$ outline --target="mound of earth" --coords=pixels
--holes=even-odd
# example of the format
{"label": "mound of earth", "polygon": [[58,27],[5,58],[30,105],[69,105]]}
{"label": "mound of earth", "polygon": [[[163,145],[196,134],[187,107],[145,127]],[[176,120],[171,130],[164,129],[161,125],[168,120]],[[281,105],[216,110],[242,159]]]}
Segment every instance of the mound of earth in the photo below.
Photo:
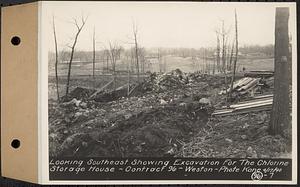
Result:
{"label": "mound of earth", "polygon": [[88,156],[105,157],[109,156],[118,157],[144,157],[157,156],[157,157],[174,155],[177,150],[181,147],[182,141],[186,140],[206,124],[208,117],[207,111],[199,105],[195,105],[191,108],[187,108],[182,106],[174,107],[163,107],[141,112],[133,116],[123,117],[125,116],[118,116],[111,126],[98,131],[95,131],[87,133],[80,133],[74,134],[64,140],[60,147],[61,152],[57,155],[66,156]]}

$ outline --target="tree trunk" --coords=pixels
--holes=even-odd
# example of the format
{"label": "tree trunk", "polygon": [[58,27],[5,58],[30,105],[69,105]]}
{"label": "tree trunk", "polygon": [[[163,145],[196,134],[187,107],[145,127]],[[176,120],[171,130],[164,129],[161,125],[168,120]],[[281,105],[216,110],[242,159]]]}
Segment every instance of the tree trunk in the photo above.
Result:
{"label": "tree trunk", "polygon": [[127,96],[129,96],[130,90],[130,62],[128,58],[128,55],[127,57],[127,61],[128,65],[127,63],[128,77],[128,81],[127,79],[128,83],[127,92]]}
{"label": "tree trunk", "polygon": [[235,11],[235,43],[236,41],[235,46],[235,57],[233,67],[233,73],[231,81],[230,92],[230,96],[232,100],[232,98],[233,84],[235,80],[236,69],[238,54],[238,33],[237,22],[237,18],[236,9]]}
{"label": "tree trunk", "polygon": [[95,89],[95,29],[94,27],[93,38],[93,71],[92,75],[93,77],[94,85],[93,85]]}
{"label": "tree trunk", "polygon": [[140,80],[140,72],[139,61],[138,46],[137,35],[137,31],[134,25],[134,35],[135,51],[136,66],[137,72],[137,82],[141,81]]}
{"label": "tree trunk", "polygon": [[220,72],[220,43],[219,34],[217,34],[217,71]]}
{"label": "tree trunk", "polygon": [[215,61],[217,60],[213,59],[213,64],[212,73],[214,76],[215,72]]}
{"label": "tree trunk", "polygon": [[225,75],[226,71],[225,73],[226,70],[226,47],[225,38],[225,34],[224,21],[222,21],[222,70]]}
{"label": "tree trunk", "polygon": [[271,113],[271,118],[269,128],[271,134],[282,134],[284,129],[288,127],[289,105],[289,79],[288,77],[291,72],[289,72],[288,64],[289,59],[289,47],[288,28],[289,12],[289,8],[282,7],[280,8],[276,8],[275,25],[275,61],[274,84],[274,94],[273,105]]}
{"label": "tree trunk", "polygon": [[[234,42],[231,47],[230,58],[229,58],[229,70],[231,71],[232,70],[233,52],[234,51]],[[236,32],[237,33],[237,32]],[[236,35],[237,35],[237,34]]]}
{"label": "tree trunk", "polygon": [[56,85],[57,97],[57,101],[60,102],[59,90],[58,83],[59,83],[58,76],[58,56],[57,41],[56,32],[54,18],[53,16],[53,28],[55,47],[55,71]]}
{"label": "tree trunk", "polygon": [[66,92],[66,98],[68,97],[69,89],[70,80],[71,70],[73,59],[75,48],[80,33],[85,24],[86,20],[85,18],[85,21],[82,17],[82,23],[80,27],[75,19],[75,25],[77,28],[77,32],[75,36],[75,38],[73,44],[71,48],[71,54],[69,62],[68,71],[67,79]]}

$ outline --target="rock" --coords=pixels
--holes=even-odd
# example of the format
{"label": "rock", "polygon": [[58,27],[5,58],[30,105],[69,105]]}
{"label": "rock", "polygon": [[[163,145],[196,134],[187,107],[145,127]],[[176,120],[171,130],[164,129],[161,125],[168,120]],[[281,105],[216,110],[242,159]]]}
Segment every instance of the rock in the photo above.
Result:
{"label": "rock", "polygon": [[241,135],[241,137],[243,140],[247,139],[247,136],[245,135]]}
{"label": "rock", "polygon": [[205,98],[201,98],[199,101],[200,104],[209,105],[211,105],[211,101],[209,99]]}
{"label": "rock", "polygon": [[227,138],[224,140],[228,142],[228,143],[232,143],[233,141],[231,139]]}
{"label": "rock", "polygon": [[257,158],[258,157],[256,152],[250,145],[247,149],[246,154],[247,152],[247,157],[252,158]]}
{"label": "rock", "polygon": [[77,98],[74,98],[70,101],[63,104],[67,105],[71,105],[76,104],[74,105],[78,107],[81,101],[76,99]]}
{"label": "rock", "polygon": [[88,145],[88,143],[83,141],[82,144],[83,147],[87,147]]}
{"label": "rock", "polygon": [[167,151],[168,156],[169,155],[173,155],[175,152],[174,148],[171,148],[171,149]]}
{"label": "rock", "polygon": [[74,115],[75,118],[80,116],[83,115],[81,112],[76,112]]}
{"label": "rock", "polygon": [[167,101],[163,100],[165,99],[160,99],[160,103],[161,105],[165,105],[168,104]]}
{"label": "rock", "polygon": [[249,127],[249,125],[250,124],[246,123],[241,127],[244,129]]}
{"label": "rock", "polygon": [[87,103],[83,102],[81,102],[80,105],[80,107],[85,108],[87,108]]}
{"label": "rock", "polygon": [[133,115],[130,113],[126,114],[125,113],[124,117],[126,120],[132,117]]}

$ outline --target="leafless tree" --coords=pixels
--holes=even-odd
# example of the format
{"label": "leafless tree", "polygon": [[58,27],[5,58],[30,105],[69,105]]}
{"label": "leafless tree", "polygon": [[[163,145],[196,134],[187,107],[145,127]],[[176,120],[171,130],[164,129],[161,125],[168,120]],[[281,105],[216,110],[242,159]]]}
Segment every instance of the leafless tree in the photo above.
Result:
{"label": "leafless tree", "polygon": [[220,67],[220,41],[219,34],[220,36],[219,31],[216,31],[217,41],[216,56],[217,68],[217,70],[219,73],[221,68]]}
{"label": "leafless tree", "polygon": [[141,66],[141,72],[144,73],[145,71],[145,60],[146,50],[143,48],[139,48],[138,51],[139,58]]}
{"label": "leafless tree", "polygon": [[164,56],[163,59],[163,71],[166,72],[167,70],[167,63],[166,56]]}
{"label": "leafless tree", "polygon": [[229,63],[228,70],[230,70],[231,72],[232,68],[232,63],[233,59],[234,47],[235,43],[234,45],[235,40],[235,38],[231,47],[230,56],[229,61],[228,65]]}
{"label": "leafless tree", "polygon": [[58,74],[58,54],[57,39],[56,33],[55,22],[54,15],[53,17],[53,32],[54,36],[55,52],[55,71],[56,85],[57,97],[57,101],[60,102],[59,90],[58,83],[59,85]]}
{"label": "leafless tree", "polygon": [[139,60],[139,54],[138,54],[139,52],[138,47],[139,49],[138,42],[138,28],[136,24],[135,23],[134,21],[133,24],[133,33],[135,49],[135,58],[136,62],[137,76],[137,80],[139,83],[140,77],[140,69],[139,65],[140,67]]}
{"label": "leafless tree", "polygon": [[113,42],[109,42],[109,55],[111,63],[112,70],[113,76],[114,89],[116,89],[116,70],[117,60],[122,47],[116,42],[112,43]]}
{"label": "leafless tree", "polygon": [[216,61],[214,57],[213,62],[212,72],[213,76],[215,73],[216,65]]}
{"label": "leafless tree", "polygon": [[162,58],[161,53],[161,51],[158,47],[157,53],[157,57],[159,68],[159,72],[163,72]]}
{"label": "leafless tree", "polygon": [[105,49],[104,52],[106,59],[106,70],[108,73],[109,69],[109,58],[110,60],[109,50],[107,49]]}
{"label": "leafless tree", "polygon": [[130,58],[130,54],[126,54],[125,57],[126,55],[127,69],[127,85],[128,83],[127,90],[127,96],[129,96],[130,92],[130,81],[131,77],[130,66],[131,64],[129,58]]}
{"label": "leafless tree", "polygon": [[71,70],[73,59],[74,54],[76,45],[78,40],[79,35],[81,32],[87,20],[87,16],[85,19],[82,15],[80,23],[78,23],[78,20],[74,18],[73,20],[73,24],[76,26],[77,32],[76,32],[74,40],[72,46],[69,46],[71,50],[70,61],[69,59],[68,73],[67,78],[66,93],[66,97],[68,97],[69,89],[70,80]]}
{"label": "leafless tree", "polygon": [[230,90],[230,97],[232,97],[233,85],[235,79],[236,69],[237,64],[238,52],[238,33],[237,18],[237,14],[235,9],[235,57],[233,67],[233,73],[231,81]]}
{"label": "leafless tree", "polygon": [[221,35],[222,39],[222,69],[221,67],[223,74],[224,72],[225,84],[226,100],[227,102],[228,100],[228,96],[227,89],[228,85],[227,76],[226,55],[227,43],[228,35],[229,31],[225,31],[225,24],[223,19],[222,21],[222,27],[220,35]]}
{"label": "leafless tree", "polygon": [[93,78],[95,82],[95,63],[96,51],[95,47],[96,49],[95,42],[96,44],[95,33],[95,28],[94,26],[93,35],[93,61],[92,59],[93,63],[93,75],[92,73],[93,77]]}

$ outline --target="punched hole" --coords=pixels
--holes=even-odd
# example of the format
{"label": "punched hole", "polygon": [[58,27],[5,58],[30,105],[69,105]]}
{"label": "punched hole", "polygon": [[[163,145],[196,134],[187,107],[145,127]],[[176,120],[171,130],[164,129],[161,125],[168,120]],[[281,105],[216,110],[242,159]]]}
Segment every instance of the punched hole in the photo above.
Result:
{"label": "punched hole", "polygon": [[20,141],[18,139],[14,139],[11,143],[11,146],[16,149],[20,147]]}
{"label": "punched hole", "polygon": [[21,41],[20,37],[16,36],[14,36],[13,38],[12,36],[11,43],[16,46],[20,44],[21,42]]}

